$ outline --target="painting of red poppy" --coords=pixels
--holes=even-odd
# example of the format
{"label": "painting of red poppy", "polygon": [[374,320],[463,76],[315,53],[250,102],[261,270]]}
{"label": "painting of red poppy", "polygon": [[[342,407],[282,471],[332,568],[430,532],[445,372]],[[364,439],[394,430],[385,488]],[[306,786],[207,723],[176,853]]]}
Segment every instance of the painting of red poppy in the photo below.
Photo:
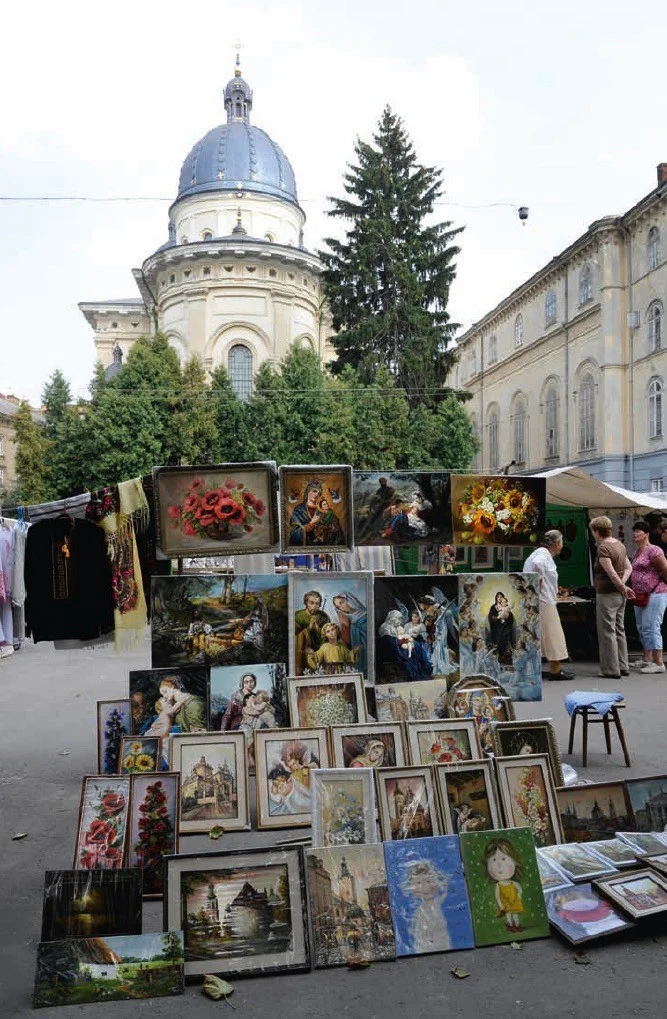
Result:
{"label": "painting of red poppy", "polygon": [[91,870],[113,870],[121,868],[124,854],[130,793],[130,776],[86,776],[83,780],[79,819],[73,868]]}
{"label": "painting of red poppy", "polygon": [[178,467],[158,467],[153,469],[156,521],[158,544],[164,555],[174,557],[194,557],[271,552],[278,548],[277,468],[273,461],[249,463]]}

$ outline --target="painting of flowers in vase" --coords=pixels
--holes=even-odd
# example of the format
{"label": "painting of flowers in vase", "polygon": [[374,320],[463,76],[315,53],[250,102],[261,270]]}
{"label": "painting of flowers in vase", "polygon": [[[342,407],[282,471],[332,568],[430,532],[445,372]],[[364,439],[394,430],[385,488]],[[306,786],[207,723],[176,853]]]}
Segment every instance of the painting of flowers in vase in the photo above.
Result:
{"label": "painting of flowers in vase", "polygon": [[545,527],[546,483],[544,478],[505,476],[486,476],[452,475],[452,494],[453,542],[455,546],[476,545],[489,545],[538,546]]}

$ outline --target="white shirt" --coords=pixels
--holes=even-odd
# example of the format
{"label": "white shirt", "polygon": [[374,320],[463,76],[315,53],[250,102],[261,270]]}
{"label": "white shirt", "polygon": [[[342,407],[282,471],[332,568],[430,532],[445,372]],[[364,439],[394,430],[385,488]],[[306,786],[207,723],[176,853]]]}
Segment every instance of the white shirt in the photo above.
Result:
{"label": "white shirt", "polygon": [[541,579],[539,596],[542,604],[556,604],[557,600],[558,580],[557,568],[553,558],[546,548],[541,547],[532,552],[524,564],[523,573],[537,573]]}

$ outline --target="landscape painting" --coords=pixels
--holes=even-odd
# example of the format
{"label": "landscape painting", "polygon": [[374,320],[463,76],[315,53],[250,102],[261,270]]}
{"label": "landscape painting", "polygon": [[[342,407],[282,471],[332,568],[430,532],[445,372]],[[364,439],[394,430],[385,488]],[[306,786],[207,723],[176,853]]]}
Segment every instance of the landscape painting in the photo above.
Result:
{"label": "landscape painting", "polygon": [[144,934],[46,942],[40,943],[37,948],[37,963],[33,1003],[35,1008],[69,1004],[73,1005],[116,1000],[133,1000],[180,994],[184,991],[183,936],[181,930],[162,934]]}
{"label": "landscape painting", "polygon": [[453,475],[451,486],[453,529],[453,544],[457,546],[473,545],[538,546],[545,527],[546,497],[546,482],[545,478],[506,476]]}
{"label": "landscape painting", "polygon": [[290,574],[289,579],[289,655],[290,673],[294,675],[336,675],[344,673],[361,673],[366,683],[372,683],[374,674],[373,655],[375,642],[368,635],[368,616],[372,622],[373,573],[360,571],[355,573],[311,574]]}
{"label": "landscape painting", "polygon": [[385,960],[395,958],[395,940],[383,848],[381,844],[359,846],[346,846],[306,850],[308,888],[314,947],[314,963],[316,967],[327,967]]}
{"label": "landscape painting", "polygon": [[593,851],[588,852],[584,846],[574,843],[547,846],[538,850],[538,855],[557,865],[563,871],[567,878],[576,882],[584,880],[590,880],[615,869],[612,865],[605,861]]}
{"label": "landscape painting", "polygon": [[438,577],[436,586],[430,577],[398,576],[394,577],[376,577],[374,582],[375,656],[376,680],[381,683],[423,680],[439,677],[450,677],[452,682],[459,677],[459,640],[457,600],[458,582],[456,577]]}
{"label": "landscape painting", "polygon": [[451,475],[447,472],[385,472],[353,471],[354,508],[354,536],[356,545],[405,545],[423,543],[449,544],[452,538],[451,499]]}
{"label": "landscape painting", "polygon": [[447,700],[447,682],[444,678],[406,683],[386,684],[376,685],[375,690],[376,707],[378,720],[404,722],[411,720],[445,719],[448,715]]}
{"label": "landscape painting", "polygon": [[626,781],[627,790],[635,819],[637,830],[641,832],[658,832],[667,831],[667,776],[663,775],[644,779],[634,779]]}
{"label": "landscape painting", "polygon": [[118,763],[121,737],[131,733],[130,700],[124,700],[97,701],[98,767],[98,774],[118,774]]}
{"label": "landscape painting", "polygon": [[134,774],[131,778],[131,805],[127,851],[127,861],[130,866],[141,869],[143,877],[143,893],[146,898],[160,897],[163,892],[163,858],[178,851],[178,820],[179,776],[173,773],[162,773],[158,776]]}
{"label": "landscape painting", "polygon": [[617,831],[628,831],[635,828],[625,782],[610,782],[579,786],[560,787],[556,790],[556,794],[565,842],[585,842],[606,839],[613,839]]}
{"label": "landscape painting", "polygon": [[129,688],[131,711],[131,732],[137,736],[156,736],[164,739],[172,733],[207,731],[209,714],[209,671],[207,667],[132,670],[129,674]]}
{"label": "landscape painting", "polygon": [[153,667],[168,667],[184,665],[232,665],[287,661],[287,576],[255,574],[202,574],[188,576],[152,577],[151,649]]}
{"label": "landscape painting", "polygon": [[122,867],[127,827],[127,818],[130,796],[130,776],[89,776],[83,778],[73,869],[106,870],[118,869]]}
{"label": "landscape painting", "polygon": [[243,830],[249,827],[245,734],[238,732],[174,736],[170,746],[170,767],[180,775],[179,830],[181,834],[210,831],[213,827],[221,827],[225,830]]}
{"label": "landscape painting", "polygon": [[41,941],[57,941],[65,939],[99,937],[120,934],[140,934],[142,927],[142,875],[138,869],[120,869],[111,871],[101,870],[71,870],[47,871],[45,875],[42,920]]}
{"label": "landscape painting", "polygon": [[350,466],[281,466],[279,471],[280,479],[280,504],[283,553],[302,553],[308,549],[315,553],[351,550],[353,543],[352,477]]}

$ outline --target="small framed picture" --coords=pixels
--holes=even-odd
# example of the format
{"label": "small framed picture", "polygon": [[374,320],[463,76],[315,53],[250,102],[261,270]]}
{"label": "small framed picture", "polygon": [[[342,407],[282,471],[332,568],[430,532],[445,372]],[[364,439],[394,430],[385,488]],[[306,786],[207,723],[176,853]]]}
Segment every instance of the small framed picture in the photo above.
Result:
{"label": "small framed picture", "polygon": [[558,787],[563,785],[562,763],[554,730],[550,719],[531,719],[527,720],[497,721],[490,729],[490,737],[494,754],[497,758],[503,757],[547,754],[551,766],[554,782]]}
{"label": "small framed picture", "polygon": [[308,728],[262,730],[255,732],[255,753],[257,820],[257,829],[278,829],[311,825],[312,793],[312,769],[329,768],[330,760],[326,726]]}
{"label": "small framed picture", "polygon": [[297,727],[326,726],[336,724],[352,724],[367,721],[367,716],[363,677],[358,673],[341,676],[320,676],[288,677],[288,696],[291,722]]}
{"label": "small framed picture", "polygon": [[361,723],[350,725],[334,725],[330,727],[331,745],[334,767],[339,768],[360,768],[401,767],[407,763],[405,751],[403,723],[379,723]]}
{"label": "small framed picture", "polygon": [[561,786],[556,789],[556,794],[564,837],[567,842],[590,842],[614,838],[617,832],[635,828],[633,813],[625,782],[617,781],[578,786]]}
{"label": "small framed picture", "polygon": [[117,774],[121,737],[131,733],[131,723],[130,702],[128,698],[121,700],[106,700],[97,702],[97,724],[98,774]]}
{"label": "small framed picture", "polygon": [[661,855],[665,852],[667,845],[659,833],[635,832],[618,832],[617,837],[627,844],[641,857],[657,855]]}
{"label": "small framed picture", "polygon": [[130,807],[126,848],[126,865],[141,869],[143,877],[143,898],[159,898],[163,895],[164,857],[177,852],[179,847],[178,836],[179,774],[162,772],[154,775],[136,774],[131,775]]}
{"label": "small framed picture", "polygon": [[317,553],[353,550],[353,516],[352,471],[351,466],[335,465],[319,466],[295,465],[280,467],[280,506],[283,553],[302,553],[306,551]]}
{"label": "small framed picture", "polygon": [[662,874],[667,876],[667,852],[659,855],[648,857],[643,861],[650,867],[658,871]]}
{"label": "small framed picture", "polygon": [[172,856],[166,862],[166,893],[164,903],[164,928],[170,930],[183,929],[185,943],[185,975],[191,977],[212,973],[227,977],[304,970],[310,969],[309,945],[306,922],[304,865],[301,849],[293,848],[239,849],[226,852]]}
{"label": "small framed picture", "polygon": [[378,842],[373,772],[372,768],[344,769],[333,768],[329,769],[316,769],[311,772],[312,796],[312,847],[328,847],[342,845],[357,845]]}
{"label": "small framed picture", "polygon": [[405,767],[396,769],[385,768],[375,769],[375,775],[381,831],[383,841],[427,837],[443,834],[438,808],[432,769],[428,767]]}
{"label": "small framed picture", "polygon": [[633,812],[635,817],[637,831],[644,832],[662,831],[667,823],[667,775],[659,775],[643,779],[631,779],[626,781],[626,787]]}
{"label": "small framed picture", "polygon": [[275,461],[195,466],[155,467],[153,473],[156,523],[159,547],[166,557],[197,557],[272,552],[278,548],[277,471]]}
{"label": "small framed picture", "polygon": [[542,850],[536,852],[537,863],[542,887],[544,894],[568,887],[572,887],[573,883],[555,861],[550,859],[545,856]]}
{"label": "small framed picture", "polygon": [[642,870],[619,874],[612,877],[597,880],[595,884],[598,889],[615,903],[633,919],[637,920],[667,911],[667,876],[661,874],[654,869],[647,868]]}
{"label": "small framed picture", "polygon": [[622,931],[634,926],[625,916],[614,908],[611,903],[601,896],[592,884],[586,883],[559,889],[546,894],[545,899],[549,921],[552,927],[574,946]]}
{"label": "small framed picture", "polygon": [[537,857],[543,857],[557,865],[569,879],[575,882],[591,880],[602,875],[615,872],[616,868],[612,865],[603,861],[601,857],[587,851],[585,846],[574,843],[567,843],[537,849]]}
{"label": "small framed picture", "polygon": [[83,777],[73,868],[90,870],[105,869],[109,870],[122,868],[127,834],[127,823],[130,795],[130,776],[102,776],[87,776]]}
{"label": "small framed picture", "polygon": [[103,937],[119,934],[140,934],[142,927],[142,875],[138,869],[118,869],[113,871],[99,870],[62,870],[45,872],[41,941],[55,941],[64,939],[88,937]]}
{"label": "small framed picture", "polygon": [[506,821],[514,827],[529,827],[534,835],[536,848],[562,843],[563,839],[558,808],[548,755],[519,756],[495,759],[500,794]]}
{"label": "small framed picture", "polygon": [[497,829],[503,825],[496,795],[492,760],[483,759],[477,761],[452,763],[440,765],[435,768],[435,777],[445,830],[449,834],[461,834],[467,831],[479,831]]}
{"label": "small framed picture", "polygon": [[410,720],[441,719],[447,718],[447,680],[443,678],[428,680],[375,685],[375,694],[378,720],[383,721],[394,721],[405,722]]}
{"label": "small framed picture", "polygon": [[452,763],[457,761],[478,760],[482,755],[478,739],[478,728],[474,719],[458,719],[439,721],[409,721],[407,725],[408,747],[411,763],[429,765]]}
{"label": "small framed picture", "polygon": [[170,741],[170,769],[180,774],[180,794],[178,816],[179,833],[184,834],[209,832],[215,826],[227,831],[249,830],[250,826],[248,794],[246,735],[242,732],[173,735]]}
{"label": "small framed picture", "polygon": [[[616,868],[621,869],[637,866],[638,862],[636,852],[619,838],[611,838],[598,841],[585,843],[586,850],[594,853],[606,863]],[[649,863],[650,857],[645,862]]]}
{"label": "small framed picture", "polygon": [[123,736],[120,741],[118,774],[131,774],[153,772],[159,771],[161,764],[161,737],[143,736]]}

